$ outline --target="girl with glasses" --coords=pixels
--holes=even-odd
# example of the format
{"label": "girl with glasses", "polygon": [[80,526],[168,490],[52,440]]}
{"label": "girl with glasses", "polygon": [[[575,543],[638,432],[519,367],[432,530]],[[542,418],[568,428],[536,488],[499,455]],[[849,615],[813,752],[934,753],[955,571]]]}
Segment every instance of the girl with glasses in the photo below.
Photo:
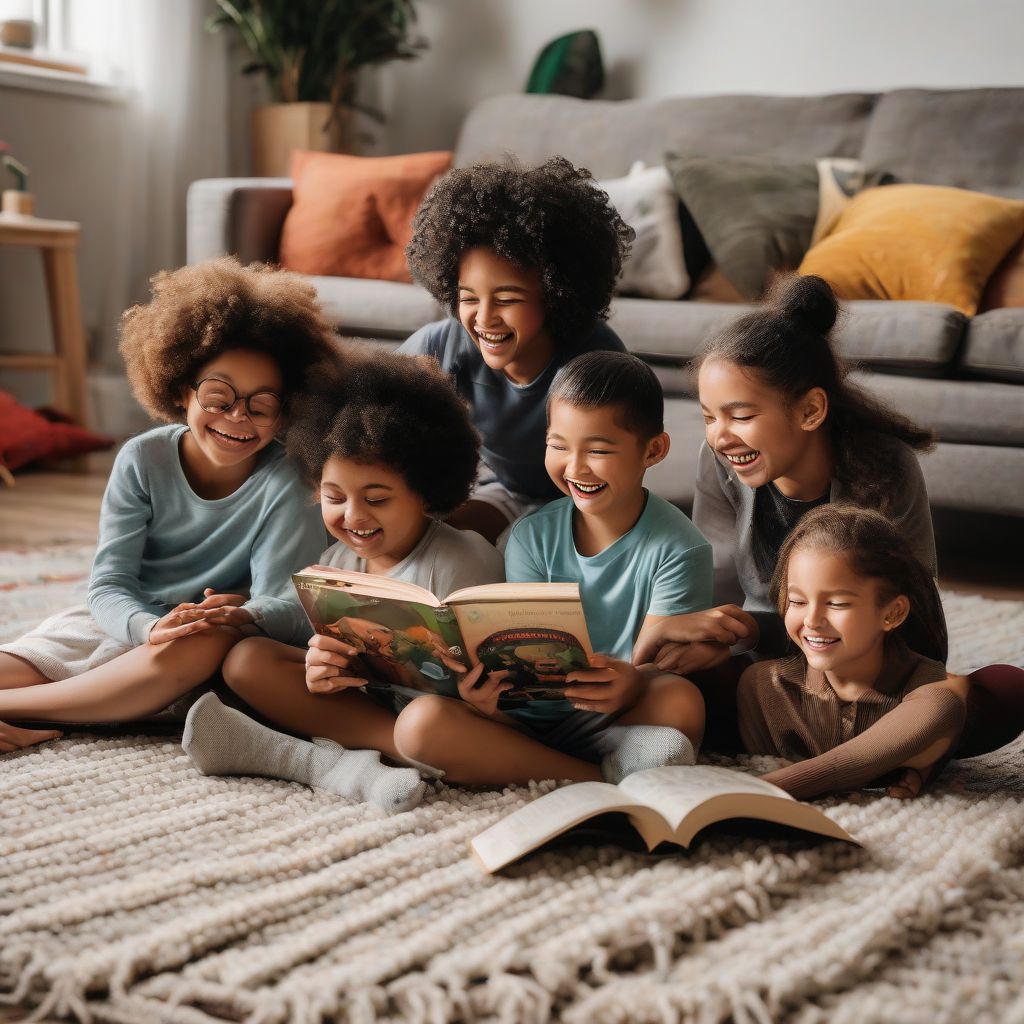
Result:
{"label": "girl with glasses", "polygon": [[342,358],[310,287],[289,274],[224,258],[156,276],[152,301],[129,310],[123,318],[121,349],[135,397],[154,416],[168,422],[126,442],[117,456],[102,503],[99,541],[85,605],[57,614],[26,635],[0,647],[0,753],[59,736],[54,730],[21,728],[7,723],[26,721],[81,723],[126,721],[157,712],[215,673],[236,641],[250,632],[289,642],[305,642],[309,628],[292,595],[290,572],[314,560],[324,547],[325,529],[297,472],[278,441],[287,421],[288,401],[313,363]]}

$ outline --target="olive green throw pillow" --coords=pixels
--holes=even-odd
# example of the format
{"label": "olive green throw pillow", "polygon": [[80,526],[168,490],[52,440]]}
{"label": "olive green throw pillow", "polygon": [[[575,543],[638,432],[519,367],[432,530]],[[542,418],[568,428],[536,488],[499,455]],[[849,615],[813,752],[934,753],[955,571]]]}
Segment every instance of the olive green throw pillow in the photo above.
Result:
{"label": "olive green throw pillow", "polygon": [[819,174],[816,163],[784,164],[753,158],[722,158],[686,157],[668,153],[665,160],[679,197],[690,212],[718,268],[749,302],[761,298],[774,273],[797,268],[809,246],[818,214]]}

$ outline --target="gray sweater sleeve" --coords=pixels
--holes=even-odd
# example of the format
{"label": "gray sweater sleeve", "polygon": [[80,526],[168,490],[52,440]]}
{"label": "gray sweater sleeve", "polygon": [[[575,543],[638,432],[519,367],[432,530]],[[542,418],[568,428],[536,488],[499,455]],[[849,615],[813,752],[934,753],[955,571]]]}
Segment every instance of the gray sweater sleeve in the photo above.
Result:
{"label": "gray sweater sleeve", "polygon": [[894,501],[887,513],[904,537],[911,551],[933,577],[937,577],[937,559],[932,520],[927,491],[922,471],[916,454],[908,445],[899,444],[895,457],[898,467],[899,486],[895,490]]}

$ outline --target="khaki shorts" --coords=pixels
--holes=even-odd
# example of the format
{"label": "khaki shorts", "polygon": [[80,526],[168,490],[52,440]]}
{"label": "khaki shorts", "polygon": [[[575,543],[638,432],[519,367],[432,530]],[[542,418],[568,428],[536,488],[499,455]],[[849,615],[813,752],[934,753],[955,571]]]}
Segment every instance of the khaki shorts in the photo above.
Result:
{"label": "khaki shorts", "polygon": [[86,606],[80,605],[55,614],[18,639],[0,645],[0,652],[14,655],[26,661],[50,681],[56,681],[78,675],[108,662],[132,650],[133,646],[111,637],[97,624]]}

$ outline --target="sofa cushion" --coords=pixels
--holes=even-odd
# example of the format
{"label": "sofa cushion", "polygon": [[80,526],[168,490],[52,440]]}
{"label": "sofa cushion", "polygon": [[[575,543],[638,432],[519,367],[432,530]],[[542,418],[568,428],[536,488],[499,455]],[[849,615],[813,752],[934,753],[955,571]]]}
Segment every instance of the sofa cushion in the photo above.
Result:
{"label": "sofa cushion", "polygon": [[957,90],[902,89],[881,95],[868,125],[861,157],[869,169],[891,171],[899,181],[954,186],[1024,199],[1024,88],[974,88]]}
{"label": "sofa cushion", "polygon": [[326,315],[338,328],[342,334],[360,337],[403,340],[419,328],[446,315],[440,306],[426,290],[417,285],[394,282],[324,276],[310,277]]}
{"label": "sofa cushion", "polygon": [[993,273],[985,287],[979,306],[979,311],[983,312],[997,308],[1014,307],[1024,307],[1024,237],[1020,242],[1010,251]]}
{"label": "sofa cushion", "polygon": [[1024,203],[966,190],[925,185],[893,185],[865,190],[853,198],[840,216],[832,233],[808,252],[800,266],[801,274],[816,274],[826,279],[842,299],[885,299],[945,302],[972,316],[976,312],[981,293],[992,272],[1024,232]]}
{"label": "sofa cushion", "polygon": [[857,93],[810,97],[754,96],[677,97],[654,100],[602,101],[555,96],[507,95],[486,99],[475,106],[463,122],[455,152],[455,164],[461,167],[476,161],[499,159],[510,151],[525,163],[534,164],[560,154],[600,178],[622,177],[638,159],[653,167],[662,163],[665,150],[709,156],[752,155],[793,162],[824,156],[858,156],[875,99],[873,94]]}
{"label": "sofa cushion", "polygon": [[282,228],[280,258],[284,268],[307,274],[341,276],[411,282],[404,251],[412,236],[412,219],[423,196],[432,181],[451,164],[450,152],[418,153],[392,157],[361,157],[299,150],[292,154],[293,200]]}
{"label": "sofa cushion", "polygon": [[890,370],[908,369],[918,374],[937,375],[946,371],[957,357],[968,320],[961,312],[951,306],[938,303],[876,300],[843,303],[835,335],[837,351],[848,360]]}
{"label": "sofa cushion", "polygon": [[[930,303],[866,301],[844,303],[835,335],[836,351],[846,359],[888,369],[909,369],[938,376],[956,359],[967,320],[953,307]],[[748,304],[702,302],[665,302],[620,297],[613,302],[609,322],[631,352],[669,364],[681,365],[699,353],[708,339],[754,307]],[[674,391],[687,390],[680,377],[673,385]]]}
{"label": "sofa cushion", "polygon": [[940,380],[858,371],[851,378],[885,403],[917,423],[933,428],[941,441],[990,445],[1024,447],[1024,389],[1017,385],[991,382],[956,380]]}
{"label": "sofa cushion", "polygon": [[961,367],[970,374],[998,380],[1014,381],[1024,384],[1024,309],[1007,308],[994,310],[978,315],[970,321]]}
{"label": "sofa cushion", "polygon": [[796,269],[809,246],[818,211],[819,174],[815,162],[786,163],[746,157],[712,158],[668,153],[665,160],[680,198],[693,217],[718,268],[746,299],[753,301],[761,297],[774,271]]}
{"label": "sofa cushion", "polygon": [[636,232],[630,253],[625,261],[616,291],[621,294],[631,294],[654,299],[678,299],[688,290],[690,283],[684,258],[684,250],[678,209],[679,203],[666,167],[646,167],[639,161],[626,177],[598,182],[621,217]]}

